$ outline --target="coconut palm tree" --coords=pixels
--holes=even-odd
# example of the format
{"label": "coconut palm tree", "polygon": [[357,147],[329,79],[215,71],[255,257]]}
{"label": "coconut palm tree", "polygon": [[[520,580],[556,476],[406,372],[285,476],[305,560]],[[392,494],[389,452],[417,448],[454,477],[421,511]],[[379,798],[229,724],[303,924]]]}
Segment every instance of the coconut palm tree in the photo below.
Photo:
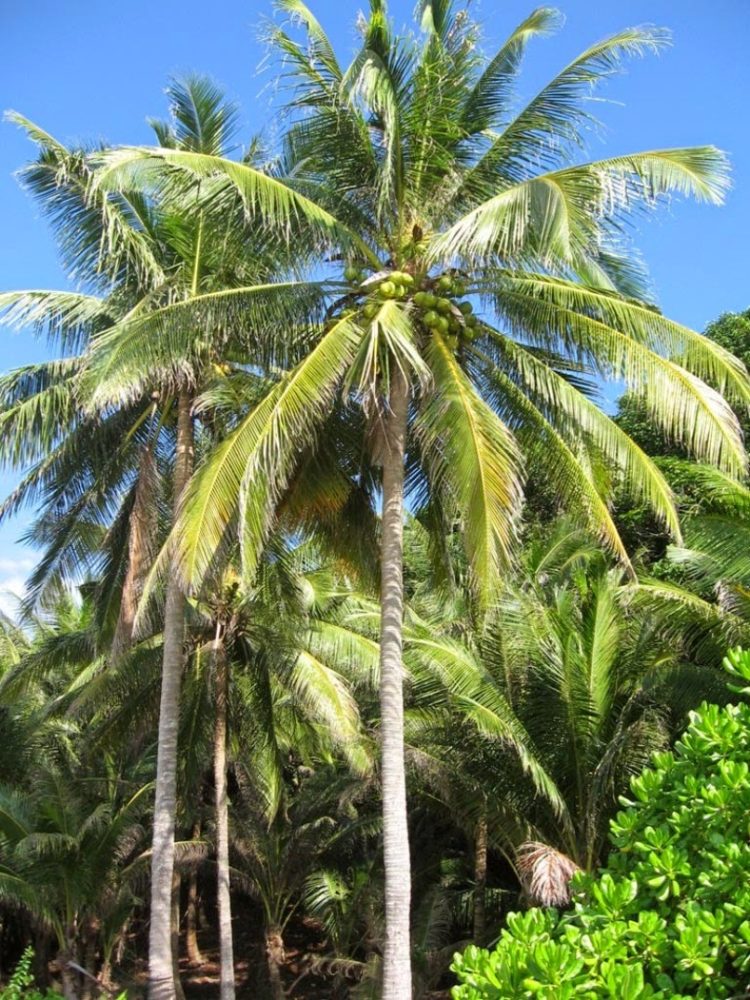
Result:
{"label": "coconut palm tree", "polygon": [[[183,150],[128,148],[103,157],[97,183],[105,190],[215,184],[211,197],[219,207],[229,188],[240,194],[248,216],[295,241],[305,231],[346,271],[315,278],[330,306],[322,320],[312,315],[291,332],[310,347],[303,360],[270,380],[267,395],[251,409],[192,481],[174,535],[175,568],[186,587],[199,581],[213,563],[231,524],[240,525],[245,573],[252,574],[275,503],[292,476],[299,454],[321,440],[335,404],[363,413],[369,463],[381,466],[381,729],[387,924],[383,996],[409,997],[409,864],[402,734],[402,526],[405,489],[419,496],[430,490],[443,519],[459,517],[478,599],[486,604],[512,552],[524,473],[541,466],[562,503],[579,511],[627,569],[633,571],[607,506],[611,488],[605,469],[651,506],[677,538],[680,532],[670,490],[657,468],[588,397],[578,375],[581,364],[598,376],[619,378],[643,398],[654,421],[699,457],[737,476],[746,464],[736,419],[725,400],[702,380],[707,378],[729,399],[747,405],[749,388],[744,367],[723,349],[664,317],[643,299],[643,280],[622,238],[624,218],[674,192],[718,203],[726,186],[726,160],[712,147],[658,150],[581,163],[576,156],[592,120],[581,99],[626,56],[660,49],[666,35],[655,29],[628,29],[589,47],[518,111],[512,101],[513,85],[527,42],[554,29],[558,15],[547,7],[532,13],[490,59],[481,54],[475,23],[447,0],[422,0],[420,37],[394,35],[383,0],[374,0],[360,26],[362,46],[348,67],[342,67],[321,26],[301,0],[279,0],[278,8],[306,30],[306,46],[280,28],[271,38],[292,80],[291,114],[278,176],[271,177],[244,163]],[[173,324],[195,314],[188,301],[161,316]],[[97,368],[101,394],[113,391],[105,367]],[[230,305],[214,296],[200,305],[217,311]]]}
{"label": "coconut palm tree", "polygon": [[[191,467],[194,444],[194,404],[200,392],[220,381],[227,397],[233,370],[219,365],[218,343],[226,344],[226,329],[209,347],[208,335],[217,331],[206,318],[190,327],[190,357],[169,357],[169,368],[139,369],[144,378],[135,390],[126,380],[120,398],[93,402],[86,374],[91,330],[105,332],[165,303],[195,297],[203,288],[242,287],[266,274],[279,257],[270,238],[252,242],[238,222],[236,197],[226,201],[227,217],[218,229],[202,217],[196,192],[148,201],[130,191],[113,194],[93,193],[90,160],[83,151],[67,149],[27,121],[15,116],[41,148],[40,161],[27,170],[27,181],[55,221],[65,260],[97,294],[38,292],[5,293],[0,302],[7,321],[36,326],[84,352],[70,359],[12,373],[3,380],[4,461],[17,466],[33,462],[31,470],[3,507],[3,514],[13,513],[21,504],[42,500],[42,510],[31,536],[45,552],[32,581],[31,599],[39,599],[52,587],[79,574],[105,556],[109,570],[100,580],[103,635],[116,656],[132,641],[136,606],[159,526],[159,499],[175,513]],[[167,583],[164,607],[164,703],[156,814],[151,932],[155,989],[166,978],[170,912],[177,718],[183,656],[184,602],[175,585]],[[197,77],[170,85],[170,121],[152,123],[161,144],[216,156],[225,151],[234,131],[235,111],[211,82]],[[218,413],[204,402],[200,429],[205,438],[217,427]],[[236,323],[231,335],[246,338],[250,322]],[[249,384],[252,376],[237,372]]]}

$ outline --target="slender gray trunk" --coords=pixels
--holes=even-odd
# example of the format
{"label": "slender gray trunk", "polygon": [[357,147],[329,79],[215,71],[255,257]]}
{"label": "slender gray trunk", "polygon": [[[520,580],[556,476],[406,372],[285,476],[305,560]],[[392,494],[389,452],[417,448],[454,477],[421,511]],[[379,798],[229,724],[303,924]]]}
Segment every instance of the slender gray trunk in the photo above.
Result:
{"label": "slender gray trunk", "polygon": [[[163,631],[163,658],[152,849],[148,1000],[175,1000],[172,960],[171,918],[172,877],[174,868],[174,836],[176,805],[176,781],[180,694],[184,657],[185,600],[177,572],[174,567],[168,578]],[[177,440],[174,479],[174,514],[176,518],[181,497],[191,473],[193,458],[193,433],[190,398],[186,392],[179,392]]]}
{"label": "slender gray trunk", "polygon": [[475,886],[473,924],[473,940],[478,945],[483,945],[486,934],[486,895],[488,844],[488,827],[486,813],[483,813],[478,821],[475,833]]}
{"label": "slender gray trunk", "polygon": [[408,382],[400,372],[395,372],[391,384],[383,460],[383,498],[381,560],[380,702],[381,720],[381,765],[385,883],[385,944],[383,962],[383,1000],[411,1000],[410,912],[411,880],[407,814],[404,750],[402,635],[403,613],[403,508],[405,449],[408,406]]}
{"label": "slender gray trunk", "polygon": [[57,962],[60,970],[63,994],[64,1000],[78,1000],[78,995],[77,976],[71,968],[68,963],[71,957],[69,951],[62,951],[58,953]]}
{"label": "slender gray trunk", "polygon": [[228,802],[227,785],[227,711],[228,689],[228,665],[221,637],[221,624],[217,623],[214,651],[216,706],[214,742],[214,770],[216,805],[217,861],[220,962],[220,1000],[235,1000],[235,989],[229,861]]}

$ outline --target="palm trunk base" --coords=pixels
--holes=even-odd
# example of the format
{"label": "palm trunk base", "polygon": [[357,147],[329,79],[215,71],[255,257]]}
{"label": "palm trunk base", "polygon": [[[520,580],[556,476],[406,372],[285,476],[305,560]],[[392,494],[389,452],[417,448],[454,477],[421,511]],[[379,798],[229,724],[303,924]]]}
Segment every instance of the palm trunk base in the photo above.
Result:
{"label": "palm trunk base", "polygon": [[281,969],[286,961],[285,948],[282,934],[279,928],[272,928],[265,931],[265,950],[268,974],[272,1000],[284,1000],[285,994],[281,973]]}

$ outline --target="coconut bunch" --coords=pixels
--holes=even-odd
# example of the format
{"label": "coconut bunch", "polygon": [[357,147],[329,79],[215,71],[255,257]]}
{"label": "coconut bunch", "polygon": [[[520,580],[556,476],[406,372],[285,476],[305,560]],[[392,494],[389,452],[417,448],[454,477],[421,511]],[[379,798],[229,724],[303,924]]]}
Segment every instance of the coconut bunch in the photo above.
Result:
{"label": "coconut bunch", "polygon": [[427,331],[437,331],[447,337],[449,346],[454,350],[458,348],[461,338],[473,341],[477,331],[478,321],[473,312],[472,302],[465,298],[466,287],[460,276],[444,273],[437,276],[425,275],[419,278],[404,270],[385,271],[366,277],[366,272],[355,263],[345,267],[344,276],[348,284],[356,287],[356,294],[365,296],[361,312],[368,321],[374,319],[384,300],[403,300],[415,312],[420,323]]}

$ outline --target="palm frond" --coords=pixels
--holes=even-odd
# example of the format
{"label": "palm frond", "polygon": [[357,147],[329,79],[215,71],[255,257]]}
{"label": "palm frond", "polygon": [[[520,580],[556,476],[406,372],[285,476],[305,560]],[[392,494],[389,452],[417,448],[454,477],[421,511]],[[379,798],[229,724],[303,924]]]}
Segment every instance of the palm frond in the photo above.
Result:
{"label": "palm frond", "polygon": [[560,263],[572,264],[601,242],[606,221],[615,220],[642,207],[651,207],[671,192],[720,204],[728,184],[726,156],[713,146],[651,151],[597,161],[536,176],[507,187],[470,211],[432,241],[430,253],[432,261],[512,259],[535,258],[549,264]]}
{"label": "palm frond", "polygon": [[487,602],[497,583],[501,569],[511,560],[521,499],[522,462],[519,450],[511,432],[481,398],[463,371],[442,336],[434,333],[427,355],[433,374],[435,389],[421,409],[417,430],[425,460],[432,467],[435,480],[443,485],[461,514],[474,585],[483,603]]}
{"label": "palm frond", "polygon": [[193,585],[200,581],[220,547],[228,526],[238,514],[244,573],[251,580],[260,550],[267,533],[274,505],[290,475],[293,463],[305,444],[310,443],[361,340],[362,332],[349,318],[345,317],[335,323],[303,362],[282,378],[219,447],[215,454],[197,474],[187,491],[182,513],[173,530],[173,541],[181,573],[186,584]]}
{"label": "palm frond", "polygon": [[527,45],[533,38],[551,34],[560,26],[562,19],[559,11],[551,7],[539,7],[521,22],[486,66],[466,98],[462,112],[462,124],[467,133],[471,134],[497,128],[509,113],[513,86]]}

